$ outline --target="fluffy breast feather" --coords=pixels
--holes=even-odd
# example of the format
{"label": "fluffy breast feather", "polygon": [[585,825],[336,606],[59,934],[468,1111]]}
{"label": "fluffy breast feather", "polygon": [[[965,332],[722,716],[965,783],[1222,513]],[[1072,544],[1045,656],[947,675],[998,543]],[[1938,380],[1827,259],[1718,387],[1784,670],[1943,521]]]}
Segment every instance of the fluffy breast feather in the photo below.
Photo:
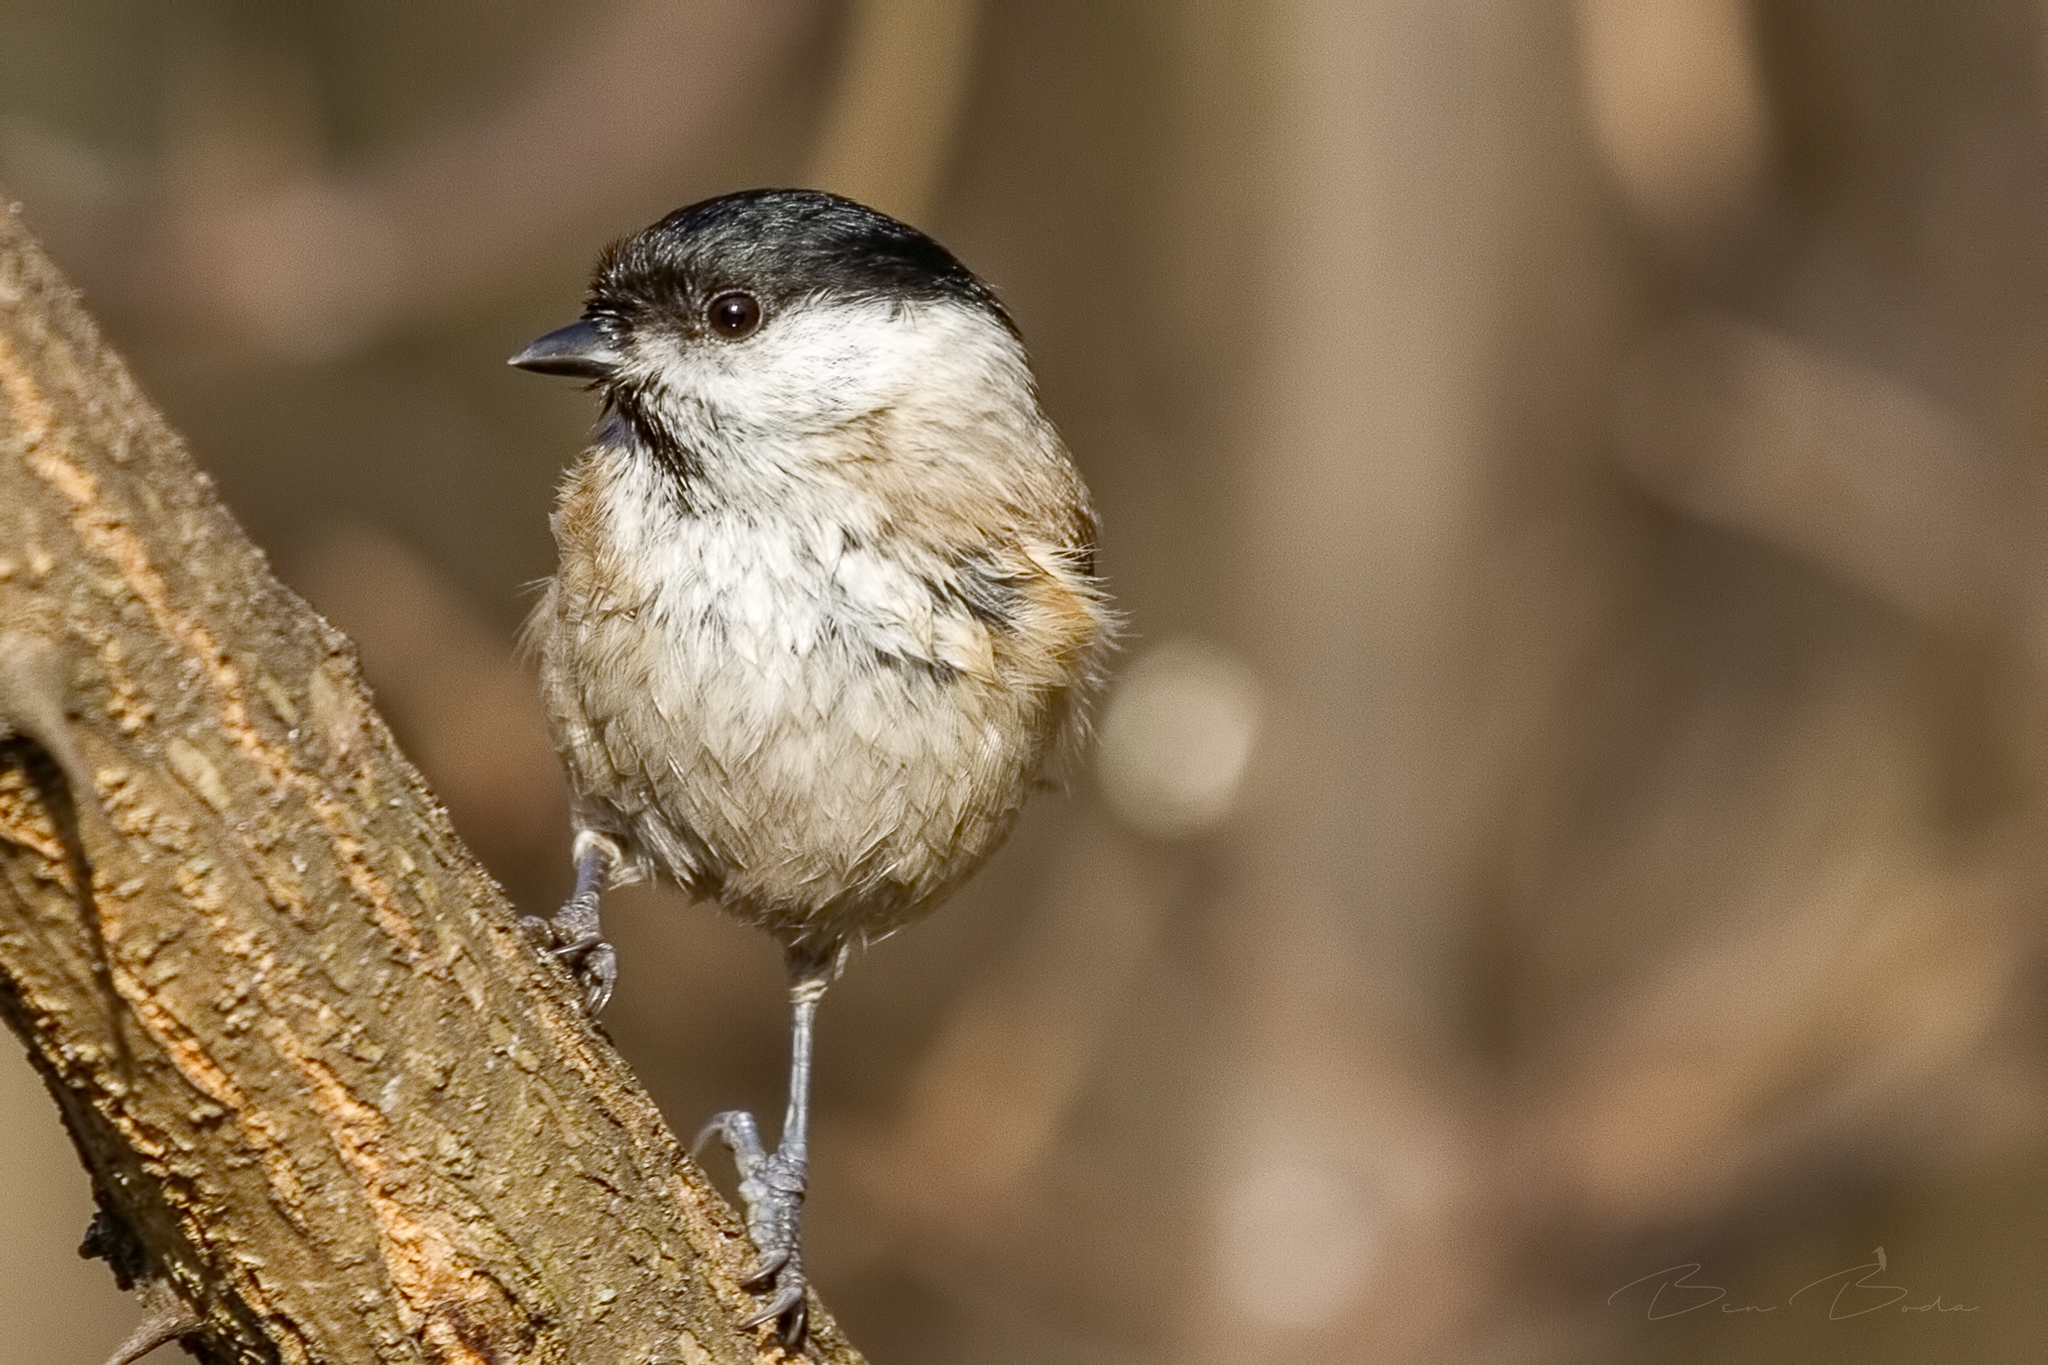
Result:
{"label": "fluffy breast feather", "polygon": [[1007,832],[1034,777],[1061,736],[1076,734],[1097,675],[1106,614],[1070,528],[1022,527],[1014,515],[973,529],[848,482],[780,500],[675,513],[658,468],[619,450],[598,449],[570,473],[554,522],[563,563],[531,622],[548,708],[576,798],[578,824],[622,839],[639,875],[663,876],[792,941],[872,940],[931,908],[977,867]]}

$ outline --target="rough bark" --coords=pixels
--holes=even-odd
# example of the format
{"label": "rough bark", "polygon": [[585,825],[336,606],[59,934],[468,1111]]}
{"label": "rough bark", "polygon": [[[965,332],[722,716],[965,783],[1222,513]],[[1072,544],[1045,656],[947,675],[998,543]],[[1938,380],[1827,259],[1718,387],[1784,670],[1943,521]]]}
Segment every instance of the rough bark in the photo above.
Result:
{"label": "rough bark", "polygon": [[[768,1329],[739,1329],[757,1303],[737,1282],[753,1258],[739,1223],[699,1174],[619,1057],[584,1018],[567,977],[544,962],[371,707],[349,642],[275,579],[14,214],[0,214],[0,1010],[28,1046],[91,1174],[104,1212],[96,1238],[124,1276],[175,1290],[197,1317],[185,1344],[206,1361],[729,1362],[781,1358]],[[815,1304],[811,1360],[859,1361]]]}

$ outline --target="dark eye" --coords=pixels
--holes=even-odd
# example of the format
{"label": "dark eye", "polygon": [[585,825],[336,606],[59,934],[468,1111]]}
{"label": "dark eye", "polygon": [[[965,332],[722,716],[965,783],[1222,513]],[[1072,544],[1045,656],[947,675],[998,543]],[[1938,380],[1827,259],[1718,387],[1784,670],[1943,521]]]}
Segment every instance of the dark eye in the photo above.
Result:
{"label": "dark eye", "polygon": [[744,292],[735,291],[723,294],[712,300],[707,309],[707,318],[712,329],[723,338],[736,339],[749,335],[758,328],[761,320],[761,307],[753,296]]}

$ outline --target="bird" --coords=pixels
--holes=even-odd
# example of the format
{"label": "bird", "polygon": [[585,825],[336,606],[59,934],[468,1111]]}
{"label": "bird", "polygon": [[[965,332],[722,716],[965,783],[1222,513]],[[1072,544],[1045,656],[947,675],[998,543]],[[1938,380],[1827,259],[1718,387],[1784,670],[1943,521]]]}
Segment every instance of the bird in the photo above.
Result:
{"label": "bird", "polygon": [[678,210],[602,253],[578,321],[539,337],[509,361],[522,370],[587,379],[602,409],[592,442],[565,474],[551,522],[559,557],[523,635],[572,796],[574,892],[539,928],[546,947],[578,978],[593,1016],[611,996],[619,965],[597,913],[605,889],[646,879],[670,885],[773,937],[787,965],[792,1020],[788,1108],[773,1151],[747,1111],[716,1114],[697,1141],[721,1140],[734,1157],[757,1263],[743,1283],[766,1302],[748,1321],[800,1346],[809,1320],[801,1239],[814,1027],[820,1001],[852,955],[938,908],[1005,840],[1031,791],[1056,782],[1084,742],[1119,620],[1096,566],[1098,526],[1089,491],[1042,403],[1017,324],[990,286],[926,233],[854,201],[810,189],[731,193]]}

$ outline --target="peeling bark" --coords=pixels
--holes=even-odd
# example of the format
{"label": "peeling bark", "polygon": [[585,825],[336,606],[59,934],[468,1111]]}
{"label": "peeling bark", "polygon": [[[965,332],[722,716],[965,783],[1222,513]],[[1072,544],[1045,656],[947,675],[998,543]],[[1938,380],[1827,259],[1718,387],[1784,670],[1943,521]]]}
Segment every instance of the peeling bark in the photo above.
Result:
{"label": "peeling bark", "polygon": [[[10,661],[0,672],[0,1011],[29,1047],[92,1177],[104,1214],[94,1236],[122,1274],[174,1292],[197,1316],[187,1347],[218,1362],[731,1362],[781,1359],[768,1327],[740,1330],[757,1303],[738,1283],[754,1256],[738,1221],[702,1178],[617,1054],[586,1022],[570,981],[543,961],[370,705],[350,643],[275,579],[14,214],[0,215],[0,646]],[[860,1360],[814,1304],[812,1361]]]}

